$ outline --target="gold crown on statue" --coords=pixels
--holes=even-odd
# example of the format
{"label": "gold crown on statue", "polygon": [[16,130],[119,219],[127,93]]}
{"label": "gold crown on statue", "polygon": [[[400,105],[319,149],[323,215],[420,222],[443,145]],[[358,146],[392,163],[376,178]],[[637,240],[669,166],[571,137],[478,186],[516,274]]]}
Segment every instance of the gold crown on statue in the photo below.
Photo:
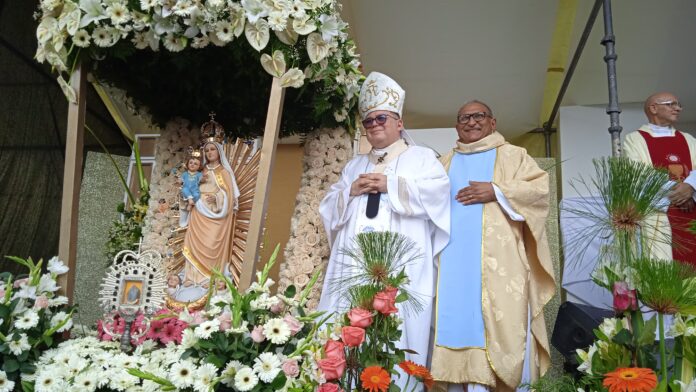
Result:
{"label": "gold crown on statue", "polygon": [[200,149],[189,146],[186,151],[187,152],[186,159],[187,161],[192,158],[196,158],[200,159],[202,156]]}
{"label": "gold crown on statue", "polygon": [[224,139],[224,129],[221,124],[215,121],[215,112],[209,113],[210,121],[204,123],[201,127],[201,144],[204,144],[208,142],[213,142],[222,143]]}

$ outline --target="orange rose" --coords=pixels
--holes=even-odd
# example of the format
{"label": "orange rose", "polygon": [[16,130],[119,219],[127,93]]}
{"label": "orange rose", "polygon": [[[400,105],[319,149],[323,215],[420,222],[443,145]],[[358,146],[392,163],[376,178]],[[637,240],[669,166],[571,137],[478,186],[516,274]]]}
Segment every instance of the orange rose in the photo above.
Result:
{"label": "orange rose", "polygon": [[360,308],[353,308],[347,313],[347,317],[348,317],[350,321],[350,325],[354,327],[366,328],[372,324],[372,313],[366,309]]}
{"label": "orange rose", "polygon": [[365,331],[363,328],[348,326],[342,327],[342,339],[345,344],[350,347],[356,347],[363,343],[365,339]]}

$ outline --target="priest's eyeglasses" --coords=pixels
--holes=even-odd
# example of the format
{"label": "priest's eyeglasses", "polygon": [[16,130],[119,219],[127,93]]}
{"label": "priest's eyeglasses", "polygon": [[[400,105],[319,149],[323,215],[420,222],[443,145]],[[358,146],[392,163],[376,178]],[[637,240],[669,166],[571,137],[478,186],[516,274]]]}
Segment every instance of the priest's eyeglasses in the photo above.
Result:
{"label": "priest's eyeglasses", "polygon": [[367,118],[363,120],[362,119],[362,124],[365,129],[368,129],[373,127],[377,125],[381,126],[385,124],[386,123],[388,118],[393,118],[391,119],[399,120],[399,118],[397,117],[391,116],[387,114],[380,114],[372,118]]}
{"label": "priest's eyeglasses", "polygon": [[493,117],[487,113],[483,112],[475,112],[477,113],[465,114],[458,114],[457,119],[458,123],[463,124],[468,123],[472,118],[475,122],[479,122],[483,121],[486,117]]}
{"label": "priest's eyeglasses", "polygon": [[680,102],[678,101],[664,101],[662,102],[657,102],[654,104],[659,105],[664,105],[668,106],[672,109],[682,109],[682,106]]}

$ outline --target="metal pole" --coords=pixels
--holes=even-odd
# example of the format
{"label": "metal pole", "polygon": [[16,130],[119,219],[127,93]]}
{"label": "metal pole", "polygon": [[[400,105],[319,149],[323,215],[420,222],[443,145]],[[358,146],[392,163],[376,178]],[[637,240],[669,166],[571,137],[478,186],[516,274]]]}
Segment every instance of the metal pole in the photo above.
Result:
{"label": "metal pole", "polygon": [[585,46],[593,27],[600,8],[602,4],[602,0],[596,0],[586,23],[582,34],[575,51],[567,72],[565,76],[548,120],[543,126],[543,132],[545,140],[546,150],[546,156],[551,158],[551,142],[552,126],[561,104],[562,100],[571,80],[577,65],[582,54]]}
{"label": "metal pole", "polygon": [[615,42],[615,37],[613,33],[613,24],[611,8],[611,0],[604,0],[603,7],[605,35],[600,43],[605,46],[605,53],[604,60],[607,65],[609,103],[605,112],[610,116],[610,126],[608,129],[611,136],[612,152],[612,157],[617,157],[621,156],[621,145],[620,136],[622,129],[619,122],[619,115],[621,111],[618,102],[618,95],[616,69],[616,62],[617,56],[614,48]]}

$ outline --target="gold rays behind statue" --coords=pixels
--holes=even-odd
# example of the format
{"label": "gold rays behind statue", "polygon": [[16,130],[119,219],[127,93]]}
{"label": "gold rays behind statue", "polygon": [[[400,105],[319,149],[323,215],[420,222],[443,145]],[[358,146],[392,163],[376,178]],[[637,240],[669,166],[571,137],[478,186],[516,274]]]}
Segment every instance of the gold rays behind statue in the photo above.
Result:
{"label": "gold rays behind statue", "polygon": [[[234,283],[238,286],[241,273],[243,260],[250,223],[252,206],[254,197],[256,182],[260,159],[260,150],[254,151],[253,146],[238,138],[234,144],[230,143],[224,145],[225,155],[234,173],[240,195],[238,199],[238,208],[232,223],[233,227],[232,231],[233,239],[231,243],[230,259],[227,266],[230,276]],[[183,253],[184,239],[187,227],[179,227],[173,230],[174,234],[168,243],[170,251],[169,262],[167,268],[169,274],[177,274],[183,269],[185,261]],[[182,309],[186,306],[190,310],[200,309],[205,305],[208,295],[204,295],[198,300],[185,302],[180,301],[168,295],[166,302],[167,307],[171,309]],[[216,289],[210,284],[209,294]]]}

